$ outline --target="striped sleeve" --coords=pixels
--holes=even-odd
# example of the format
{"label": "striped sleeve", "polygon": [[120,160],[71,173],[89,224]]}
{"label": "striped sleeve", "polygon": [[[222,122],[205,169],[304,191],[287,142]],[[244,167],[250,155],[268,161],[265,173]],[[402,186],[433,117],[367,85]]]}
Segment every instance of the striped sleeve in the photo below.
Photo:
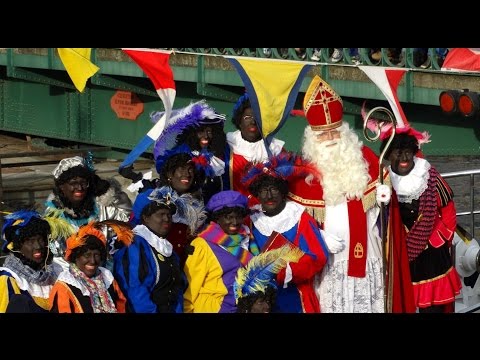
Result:
{"label": "striped sleeve", "polygon": [[439,196],[440,201],[440,205],[441,207],[445,207],[453,198],[453,192],[451,188],[442,176],[438,175],[437,178],[436,188]]}

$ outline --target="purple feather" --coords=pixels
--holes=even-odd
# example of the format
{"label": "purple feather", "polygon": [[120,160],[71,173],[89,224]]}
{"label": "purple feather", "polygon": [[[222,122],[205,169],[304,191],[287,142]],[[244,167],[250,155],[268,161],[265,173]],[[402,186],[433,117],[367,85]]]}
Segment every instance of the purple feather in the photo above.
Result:
{"label": "purple feather", "polygon": [[[177,145],[176,142],[177,136],[181,134],[186,129],[193,126],[198,127],[200,126],[199,121],[209,117],[215,116],[215,111],[202,100],[198,102],[191,104],[185,108],[174,111],[174,115],[168,121],[168,123],[164,130],[155,144],[154,149],[154,158],[164,155],[167,150],[171,149]],[[152,117],[158,117],[158,113],[153,113]]]}

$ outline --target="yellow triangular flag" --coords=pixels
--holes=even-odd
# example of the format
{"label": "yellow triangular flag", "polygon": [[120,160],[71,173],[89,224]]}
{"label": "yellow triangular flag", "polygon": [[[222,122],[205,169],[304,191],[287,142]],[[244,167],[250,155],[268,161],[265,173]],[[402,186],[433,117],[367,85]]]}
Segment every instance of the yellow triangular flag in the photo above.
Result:
{"label": "yellow triangular flag", "polygon": [[283,124],[293,107],[303,79],[311,66],[301,62],[245,58],[237,57],[230,57],[229,60],[236,68],[244,84],[249,95],[253,110],[256,115],[256,119],[264,138],[271,137]]}
{"label": "yellow triangular flag", "polygon": [[90,61],[91,52],[91,48],[58,48],[58,52],[61,60],[65,68],[76,88],[81,92],[84,90],[87,80],[96,73],[100,69]]}

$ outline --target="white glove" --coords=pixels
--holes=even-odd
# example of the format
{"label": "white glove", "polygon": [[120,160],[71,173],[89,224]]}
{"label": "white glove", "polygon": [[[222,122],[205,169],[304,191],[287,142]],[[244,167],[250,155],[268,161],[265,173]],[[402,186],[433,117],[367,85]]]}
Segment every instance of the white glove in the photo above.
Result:
{"label": "white glove", "polygon": [[386,205],[390,202],[391,196],[391,191],[389,186],[384,184],[380,185],[377,185],[376,194],[376,201],[379,206],[383,203],[385,205]]}
{"label": "white glove", "polygon": [[152,171],[149,171],[144,174],[143,175],[142,179],[135,183],[130,184],[127,188],[132,193],[137,191],[142,188],[143,188],[143,184],[142,180],[144,179],[147,180],[151,180],[153,176],[153,175]]}
{"label": "white glove", "polygon": [[331,254],[335,254],[341,252],[345,247],[345,240],[340,238],[335,235],[331,234],[327,234],[324,230],[320,229],[320,231],[328,249],[328,250]]}

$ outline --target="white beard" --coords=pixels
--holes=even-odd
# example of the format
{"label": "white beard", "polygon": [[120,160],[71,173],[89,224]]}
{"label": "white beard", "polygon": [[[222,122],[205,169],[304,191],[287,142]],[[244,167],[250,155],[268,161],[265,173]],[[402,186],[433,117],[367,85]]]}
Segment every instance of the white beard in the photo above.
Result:
{"label": "white beard", "polygon": [[[340,139],[335,139],[331,141],[320,143],[316,140],[316,134],[308,125],[304,132],[304,141],[302,149],[302,153],[305,158],[315,163],[320,171],[322,176],[320,181],[323,188],[324,200],[326,205],[337,205],[350,199],[361,199],[366,189],[368,183],[371,179],[368,173],[368,164],[363,157],[361,149],[362,144],[355,132],[350,129],[347,123],[343,123],[338,129],[341,134]],[[326,146],[333,143],[336,145]]]}

